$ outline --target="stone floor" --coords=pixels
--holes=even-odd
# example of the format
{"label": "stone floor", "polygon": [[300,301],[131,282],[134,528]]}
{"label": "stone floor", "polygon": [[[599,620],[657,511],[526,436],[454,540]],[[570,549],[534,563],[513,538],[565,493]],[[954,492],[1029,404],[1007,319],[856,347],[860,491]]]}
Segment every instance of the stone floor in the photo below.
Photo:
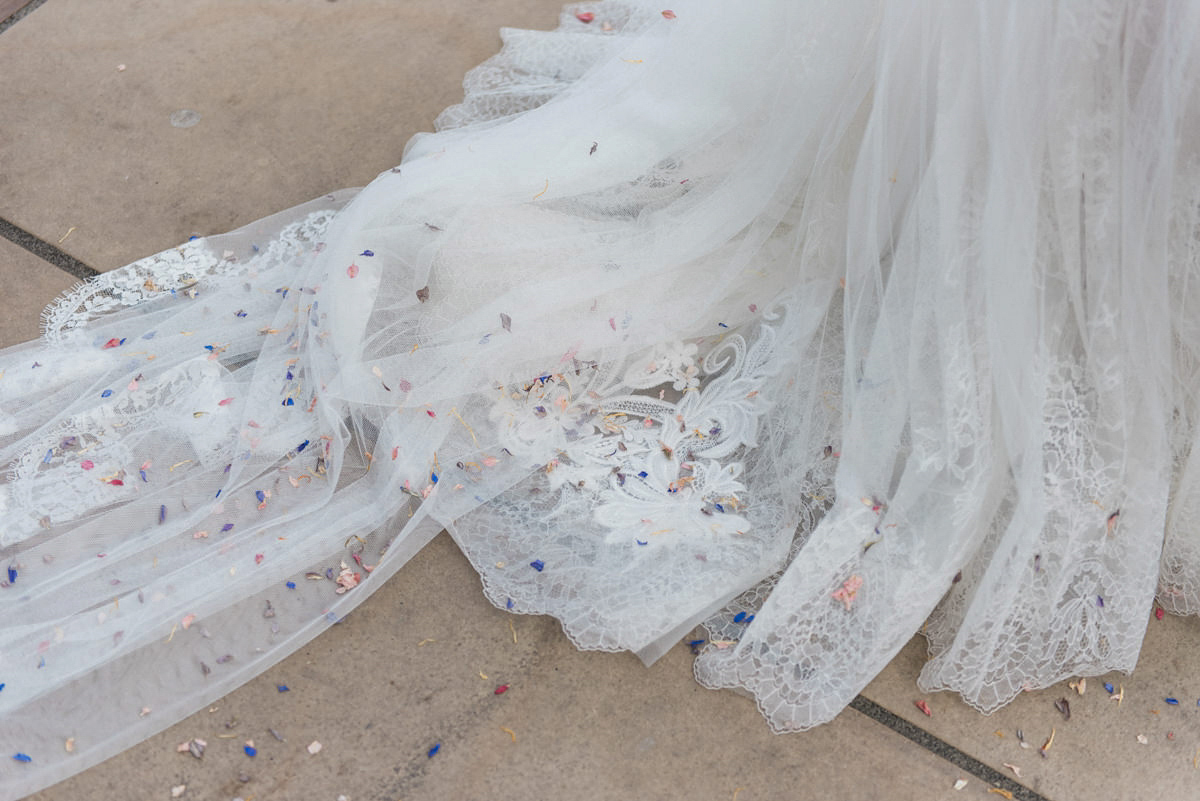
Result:
{"label": "stone floor", "polygon": [[[994,799],[999,788],[1019,799],[1188,799],[1200,797],[1200,620],[1152,619],[1136,675],[1093,678],[1082,696],[1064,686],[1027,694],[988,718],[949,695],[920,695],[914,683],[924,652],[914,640],[836,721],[804,734],[772,736],[751,701],[731,693],[702,690],[691,678],[689,650],[682,644],[649,669],[631,656],[577,652],[549,618],[511,618],[486,602],[470,566],[443,534],[342,623],[256,680],[135,748],[35,796],[39,799],[169,799],[172,787],[186,785],[182,799],[319,799],[323,800],[506,799]],[[78,280],[201,234],[218,233],[337,188],[362,185],[399,160],[405,140],[460,96],[461,74],[497,49],[499,26],[553,28],[559,0],[187,0],[2,0],[0,36],[0,347],[36,337],[40,308]],[[209,740],[203,761],[176,753],[176,744],[196,736]],[[172,126],[171,114],[187,108],[200,116],[191,128]],[[1073,716],[1065,722],[1053,702],[1069,695]],[[1124,702],[1109,699],[1104,680],[1124,686]],[[242,754],[244,739],[258,743],[257,758]],[[927,718],[913,703],[923,697],[934,713]],[[305,748],[316,739],[325,747],[314,757]],[[1054,733],[1045,759],[1036,748]]]}

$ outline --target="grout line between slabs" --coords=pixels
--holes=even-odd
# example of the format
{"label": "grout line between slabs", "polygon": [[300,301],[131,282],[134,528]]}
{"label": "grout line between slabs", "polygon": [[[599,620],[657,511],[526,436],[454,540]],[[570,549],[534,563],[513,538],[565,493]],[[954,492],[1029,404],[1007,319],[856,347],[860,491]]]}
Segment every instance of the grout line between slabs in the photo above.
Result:
{"label": "grout line between slabs", "polygon": [[47,0],[30,0],[25,5],[18,9],[5,19],[0,20],[0,33],[2,33],[38,7],[44,4]]}
{"label": "grout line between slabs", "polygon": [[863,696],[859,695],[848,705],[854,710],[889,728],[919,746],[965,771],[991,786],[1011,792],[1014,801],[1050,801],[1046,797],[991,767]]}
{"label": "grout line between slabs", "polygon": [[81,280],[86,280],[99,276],[100,272],[58,248],[0,217],[0,237],[17,245],[64,271]]}

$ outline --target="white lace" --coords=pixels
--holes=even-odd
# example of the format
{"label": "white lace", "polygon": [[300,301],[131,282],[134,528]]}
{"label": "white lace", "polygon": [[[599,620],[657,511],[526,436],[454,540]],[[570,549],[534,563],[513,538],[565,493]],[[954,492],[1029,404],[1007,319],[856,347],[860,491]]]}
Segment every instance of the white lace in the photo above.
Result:
{"label": "white lace", "polygon": [[751,15],[733,4],[695,0],[668,19],[657,4],[616,1],[569,6],[556,33],[505,32],[505,50],[467,77],[467,96],[369,187],[145,260],[77,289],[47,311],[47,339],[0,352],[0,544],[16,579],[0,589],[0,750],[36,752],[35,767],[3,787],[0,798],[33,790],[143,737],[263,670],[345,615],[439,530],[449,529],[502,609],[556,616],[577,646],[657,657],[700,622],[711,635],[695,666],[702,684],[750,691],[776,731],[805,730],[835,716],[920,629],[931,641],[922,687],[954,690],[984,712],[1070,675],[1132,669],[1154,594],[1171,612],[1200,612],[1200,455],[1195,454],[1200,349],[1200,119],[1196,4],[1077,0],[1032,4],[857,1],[768,4]]}

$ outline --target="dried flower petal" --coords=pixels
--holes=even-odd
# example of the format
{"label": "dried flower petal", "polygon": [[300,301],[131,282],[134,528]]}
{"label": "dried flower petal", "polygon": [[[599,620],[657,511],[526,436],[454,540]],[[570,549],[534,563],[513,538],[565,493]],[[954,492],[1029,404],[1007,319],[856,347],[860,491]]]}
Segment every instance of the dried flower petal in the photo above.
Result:
{"label": "dried flower petal", "polygon": [[594,13],[590,12],[580,12],[575,15],[578,20],[586,24],[594,21],[595,17]]}
{"label": "dried flower petal", "polygon": [[314,741],[307,746],[307,750],[310,755],[314,755],[320,752],[323,748],[322,744],[318,741]]}
{"label": "dried flower petal", "polygon": [[924,714],[928,717],[932,717],[932,711],[927,702],[922,699],[914,702],[914,705]]}
{"label": "dried flower petal", "polygon": [[1071,716],[1069,703],[1066,698],[1061,698],[1054,702],[1055,707],[1063,716],[1065,720],[1070,720],[1070,716]]}
{"label": "dried flower petal", "polygon": [[676,18],[676,14],[671,10],[663,10],[661,13],[665,19],[671,20]]}
{"label": "dried flower petal", "polygon": [[359,267],[353,263],[347,267],[346,272],[348,276],[353,279],[359,274]]}
{"label": "dried flower petal", "polygon": [[837,590],[832,594],[832,598],[840,601],[844,604],[846,611],[850,611],[860,589],[863,583],[863,578],[858,575],[853,575],[844,582],[842,587]]}

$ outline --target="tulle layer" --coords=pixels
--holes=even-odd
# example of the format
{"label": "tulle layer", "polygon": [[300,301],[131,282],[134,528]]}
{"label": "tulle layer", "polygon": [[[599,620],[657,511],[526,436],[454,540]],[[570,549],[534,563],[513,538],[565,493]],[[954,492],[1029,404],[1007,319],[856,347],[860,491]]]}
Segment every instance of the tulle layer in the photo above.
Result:
{"label": "tulle layer", "polygon": [[556,33],[506,32],[506,50],[467,77],[467,98],[364,191],[335,194],[226,236],[189,243],[86,284],[47,311],[45,340],[0,352],[0,539],[9,572],[0,594],[0,747],[34,760],[1,768],[5,798],[48,784],[132,744],[252,677],[342,618],[441,529],[448,529],[479,572],[490,600],[514,613],[555,615],[580,648],[635,651],[649,662],[702,621],[713,636],[695,665],[702,684],[749,690],[776,731],[802,730],[833,718],[923,624],[933,652],[921,685],[954,690],[984,712],[1065,676],[1132,669],[1153,597],[1177,613],[1200,612],[1194,435],[1200,318],[1193,313],[1200,241],[1196,5],[885,3],[767,3],[750,14],[727,3],[693,2],[669,18],[655,5],[614,1],[568,7]]}

